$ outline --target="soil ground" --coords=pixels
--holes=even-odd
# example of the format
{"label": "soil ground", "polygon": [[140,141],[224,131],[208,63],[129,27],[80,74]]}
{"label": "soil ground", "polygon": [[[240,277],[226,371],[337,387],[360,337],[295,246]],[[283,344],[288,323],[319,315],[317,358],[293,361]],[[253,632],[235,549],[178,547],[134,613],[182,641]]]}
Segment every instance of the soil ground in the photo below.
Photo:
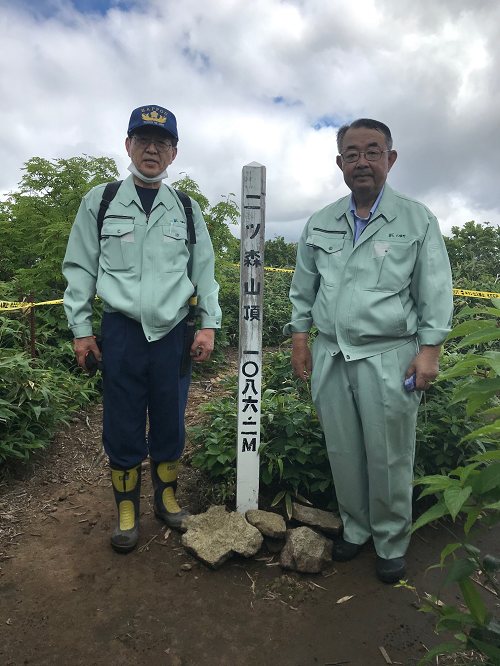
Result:
{"label": "soil ground", "polygon": [[[388,663],[379,648],[383,647],[394,665],[414,666],[428,649],[449,638],[435,635],[433,616],[417,612],[418,598],[409,591],[382,584],[375,577],[375,551],[369,545],[355,561],[337,564],[322,575],[304,575],[281,571],[277,556],[264,550],[254,560],[232,559],[216,572],[204,567],[182,549],[179,533],[166,532],[151,510],[151,485],[147,468],[143,475],[141,536],[138,548],[127,556],[115,554],[109,546],[109,537],[115,521],[115,509],[105,460],[92,467],[100,448],[101,406],[78,418],[56,437],[53,446],[30,467],[12,471],[0,489],[0,663],[4,666],[224,666],[376,666]],[[422,594],[436,592],[443,573],[426,568],[438,562],[441,549],[452,539],[445,530],[427,527],[414,536],[407,556],[409,582]],[[185,465],[180,472],[179,501],[192,512],[206,509],[206,484],[199,472]],[[217,378],[201,378],[192,384],[186,421],[189,427],[200,420],[196,407],[221,392]],[[490,530],[478,545],[484,553],[500,553],[500,532]],[[497,607],[497,598],[480,590],[491,611]],[[447,588],[447,601],[458,603],[458,587]],[[222,374],[235,370],[234,356]]]}

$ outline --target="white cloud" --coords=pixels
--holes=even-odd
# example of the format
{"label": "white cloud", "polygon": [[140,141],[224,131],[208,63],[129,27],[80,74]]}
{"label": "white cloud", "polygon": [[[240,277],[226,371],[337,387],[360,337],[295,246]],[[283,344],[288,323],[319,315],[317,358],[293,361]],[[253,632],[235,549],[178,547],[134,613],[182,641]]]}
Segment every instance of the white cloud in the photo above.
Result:
{"label": "white cloud", "polygon": [[[212,202],[231,191],[239,198],[242,166],[254,160],[267,166],[268,236],[281,232],[289,240],[297,239],[307,215],[347,192],[335,163],[335,125],[362,116],[379,118],[391,127],[399,157],[389,180],[394,187],[425,202],[437,214],[445,231],[468,220],[500,222],[497,175],[500,170],[500,149],[497,137],[500,97],[498,28],[500,4],[486,0],[358,0],[292,0],[206,0],[114,2],[101,0],[101,12],[79,13],[69,0],[10,2],[0,0],[0,25],[5,57],[0,74],[0,159],[0,192],[14,188],[21,177],[21,164],[34,155],[50,158],[74,156],[83,153],[115,157],[123,174],[128,163],[123,145],[129,114],[134,107],[148,103],[163,104],[177,115],[180,135],[179,155],[170,172],[173,180],[183,171],[190,174]],[[99,8],[96,0],[85,5]]]}

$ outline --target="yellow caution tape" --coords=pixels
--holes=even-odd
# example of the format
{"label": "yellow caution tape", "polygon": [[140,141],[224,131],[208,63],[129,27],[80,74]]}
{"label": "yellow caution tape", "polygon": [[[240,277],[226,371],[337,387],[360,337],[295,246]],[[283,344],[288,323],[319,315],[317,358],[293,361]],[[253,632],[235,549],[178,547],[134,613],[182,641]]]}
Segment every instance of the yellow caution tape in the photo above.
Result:
{"label": "yellow caution tape", "polygon": [[294,270],[290,269],[285,269],[269,267],[264,267],[264,270],[275,271],[283,272],[294,273]]}
{"label": "yellow caution tape", "polygon": [[500,293],[497,293],[478,291],[459,289],[453,289],[453,294],[456,295],[467,296],[475,298],[489,299],[494,298],[500,298]]}
{"label": "yellow caution tape", "polygon": [[0,311],[3,310],[21,309],[35,307],[45,305],[60,304],[64,301],[61,298],[56,300],[48,301],[37,303],[32,303],[28,301],[22,302],[18,302],[0,301]]}
{"label": "yellow caution tape", "polygon": [[0,310],[4,310],[15,309],[22,307],[31,307],[31,303],[7,302],[9,301],[0,301]]}
{"label": "yellow caution tape", "polygon": [[[47,305],[63,304],[63,299],[58,299],[56,300],[47,301],[36,303],[26,302],[18,302],[0,301],[0,311],[18,309],[22,309]],[[500,293],[478,291],[459,289],[453,289],[453,295],[460,296],[466,296],[474,298],[488,299],[495,298],[500,298]],[[294,271],[290,269],[283,269],[271,267],[264,267],[265,270],[287,272],[293,273]],[[239,267],[239,264],[233,264],[234,266]]]}

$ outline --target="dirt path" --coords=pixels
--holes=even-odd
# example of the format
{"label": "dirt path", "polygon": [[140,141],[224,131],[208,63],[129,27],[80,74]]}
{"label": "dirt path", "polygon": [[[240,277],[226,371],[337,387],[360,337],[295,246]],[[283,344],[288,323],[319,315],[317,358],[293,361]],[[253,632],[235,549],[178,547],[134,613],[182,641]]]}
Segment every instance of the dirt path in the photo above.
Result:
{"label": "dirt path", "polygon": [[[167,535],[152,513],[149,473],[144,474],[140,544],[136,551],[126,556],[115,554],[109,546],[109,536],[116,517],[105,462],[90,470],[100,443],[101,410],[99,406],[61,433],[37,467],[10,478],[0,490],[0,664],[6,666],[231,666],[311,666],[331,664],[383,666],[386,662],[379,649],[383,646],[394,664],[413,665],[441,639],[433,633],[433,619],[415,609],[416,598],[408,591],[381,584],[374,576],[375,554],[370,546],[354,562],[337,564],[322,577],[283,573],[270,553],[262,552],[256,560],[232,559],[218,571],[209,570],[184,552],[177,533]],[[413,539],[408,555],[408,579],[422,592],[435,592],[440,575],[434,570],[425,575],[425,569],[439,560],[439,554],[448,539],[447,534],[429,527]],[[180,499],[194,513],[204,507],[203,485],[197,471],[183,467]],[[187,418],[189,425],[197,421],[196,406],[216,392],[217,381],[201,380],[193,384]],[[483,545],[490,553],[500,552],[499,531],[488,533]],[[336,602],[347,595],[353,597],[341,605]],[[490,607],[495,600],[487,595],[485,599]]]}

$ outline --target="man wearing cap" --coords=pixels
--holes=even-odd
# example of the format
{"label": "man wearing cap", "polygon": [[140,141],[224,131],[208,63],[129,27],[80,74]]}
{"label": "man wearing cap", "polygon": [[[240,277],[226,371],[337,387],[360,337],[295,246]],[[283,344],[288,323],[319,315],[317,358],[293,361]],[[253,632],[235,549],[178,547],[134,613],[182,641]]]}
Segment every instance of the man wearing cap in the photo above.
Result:
{"label": "man wearing cap", "polygon": [[[333,558],[344,562],[357,556],[371,537],[377,554],[376,573],[383,582],[395,582],[405,574],[405,553],[409,544],[416,417],[421,394],[437,376],[439,351],[450,329],[453,303],[451,273],[444,242],[436,218],[424,205],[392,190],[385,180],[397,157],[389,128],[378,120],[360,119],[340,128],[337,137],[339,155],[336,161],[352,194],[311,215],[299,243],[296,268],[289,294],[293,305],[292,320],[284,329],[293,339],[292,364],[294,374],[306,381],[311,372],[311,393],[325,436],[340,511],[344,526],[343,538],[334,544]],[[311,356],[307,335],[314,323],[318,330]]]}
{"label": "man wearing cap", "polygon": [[[175,116],[165,108],[153,105],[141,107],[132,111],[125,146],[131,160],[129,177],[121,184],[104,215],[100,237],[97,221],[106,185],[95,186],[83,199],[70,235],[62,270],[68,283],[64,298],[65,311],[74,336],[74,350],[79,365],[86,369],[85,359],[91,351],[99,361],[102,357],[92,333],[92,305],[96,294],[103,301],[104,311],[101,325],[103,374],[103,444],[110,461],[113,488],[118,509],[118,523],[111,536],[111,545],[118,552],[131,552],[138,541],[141,464],[149,454],[154,491],[154,512],[170,527],[178,529],[187,513],[175,500],[178,461],[183,451],[185,438],[184,417],[190,378],[180,376],[189,300],[196,284],[198,296],[197,312],[201,318],[201,328],[191,348],[195,361],[208,361],[214,345],[214,329],[221,326],[221,313],[218,303],[218,286],[214,278],[214,254],[210,238],[198,204],[192,199],[194,234],[189,234],[187,214],[175,190],[161,182],[167,177],[167,168],[176,157],[178,136]],[[146,414],[149,418],[149,431],[146,438]]]}

